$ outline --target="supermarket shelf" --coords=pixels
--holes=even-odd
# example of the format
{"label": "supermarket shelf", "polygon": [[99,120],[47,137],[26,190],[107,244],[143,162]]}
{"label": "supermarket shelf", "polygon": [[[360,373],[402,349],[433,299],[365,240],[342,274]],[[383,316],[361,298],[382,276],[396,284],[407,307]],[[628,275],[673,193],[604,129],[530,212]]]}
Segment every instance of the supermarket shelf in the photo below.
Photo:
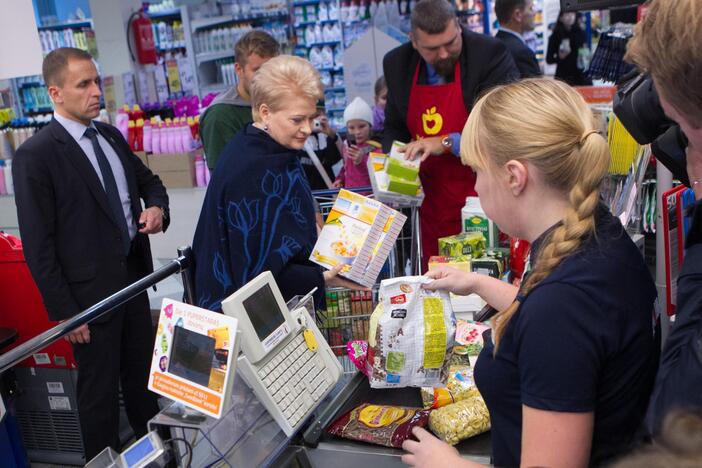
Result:
{"label": "supermarket shelf", "polygon": [[336,41],[317,42],[309,44],[297,44],[296,47],[307,48],[329,46],[336,46],[342,43],[341,42],[340,40],[334,40]]}
{"label": "supermarket shelf", "polygon": [[317,70],[321,72],[322,71],[334,72],[338,72],[343,70],[343,66],[338,66],[336,67],[318,67]]}
{"label": "supermarket shelf", "polygon": [[92,28],[92,23],[89,19],[84,21],[70,22],[44,26],[38,26],[38,30],[42,31],[43,30],[60,30],[72,28]]}
{"label": "supermarket shelf", "polygon": [[345,109],[346,108],[340,107],[329,107],[331,108],[327,108],[326,111],[328,113],[343,113]]}
{"label": "supermarket shelf", "polygon": [[319,0],[300,0],[296,1],[293,1],[292,5],[295,6],[300,6],[315,5],[319,3]]}
{"label": "supermarket shelf", "polygon": [[232,23],[250,22],[262,20],[269,20],[285,18],[289,16],[287,11],[280,11],[275,13],[254,15],[240,18],[235,18],[231,15],[225,15],[207,18],[197,19],[191,21],[191,27],[193,31],[195,31],[223,24]]}
{"label": "supermarket shelf", "polygon": [[178,51],[185,50],[188,48],[184,45],[181,46],[171,47],[166,48],[162,47],[157,47],[157,51],[160,53],[163,53],[171,51]]}
{"label": "supermarket shelf", "polygon": [[227,51],[218,52],[210,53],[204,53],[196,54],[196,63],[201,64],[207,62],[234,57],[234,50],[229,50]]}
{"label": "supermarket shelf", "polygon": [[345,87],[325,87],[325,92],[345,92]]}
{"label": "supermarket shelf", "polygon": [[153,19],[157,19],[173,17],[181,17],[181,11],[179,7],[174,9],[167,10],[156,12],[147,12],[148,16]]}
{"label": "supermarket shelf", "polygon": [[302,27],[310,26],[314,26],[317,24],[323,25],[326,24],[334,24],[339,23],[339,19],[329,19],[331,20],[311,21],[305,21],[295,24],[294,25],[295,28]]}

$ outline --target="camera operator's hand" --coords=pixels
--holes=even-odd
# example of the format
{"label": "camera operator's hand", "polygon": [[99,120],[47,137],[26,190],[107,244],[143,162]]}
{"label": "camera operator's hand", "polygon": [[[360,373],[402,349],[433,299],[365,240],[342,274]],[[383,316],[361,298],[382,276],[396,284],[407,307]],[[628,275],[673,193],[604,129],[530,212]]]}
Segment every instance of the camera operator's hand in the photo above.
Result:
{"label": "camera operator's hand", "polygon": [[333,140],[336,135],[336,133],[331,127],[329,124],[328,118],[326,115],[322,115],[319,117],[320,127],[321,131],[326,134],[329,138]]}

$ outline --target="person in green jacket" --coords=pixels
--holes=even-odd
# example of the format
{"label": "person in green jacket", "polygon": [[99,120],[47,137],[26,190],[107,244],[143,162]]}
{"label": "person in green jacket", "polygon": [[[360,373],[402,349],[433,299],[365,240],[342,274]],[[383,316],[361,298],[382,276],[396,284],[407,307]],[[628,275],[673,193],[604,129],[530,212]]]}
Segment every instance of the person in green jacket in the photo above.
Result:
{"label": "person in green jacket", "polygon": [[200,131],[208,167],[212,172],[215,168],[217,161],[222,151],[235,134],[253,120],[251,111],[250,94],[250,84],[255,72],[267,61],[280,54],[280,45],[272,36],[261,30],[252,30],[241,37],[235,46],[234,52],[235,58],[235,68],[238,84],[217,96],[205,111],[201,118]]}

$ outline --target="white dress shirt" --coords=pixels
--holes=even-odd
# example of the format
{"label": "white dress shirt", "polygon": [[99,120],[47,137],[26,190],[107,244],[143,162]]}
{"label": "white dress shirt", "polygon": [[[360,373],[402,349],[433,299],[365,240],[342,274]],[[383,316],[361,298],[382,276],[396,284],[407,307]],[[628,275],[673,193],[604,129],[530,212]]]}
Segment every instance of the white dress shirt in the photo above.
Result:
{"label": "white dress shirt", "polygon": [[[114,176],[127,225],[129,233],[130,239],[133,239],[137,232],[137,228],[133,218],[131,207],[131,201],[128,189],[124,168],[115,150],[96,128],[93,122],[89,125],[97,131],[98,141],[109,163]],[[95,171],[104,189],[104,182],[93,146],[89,138],[83,134],[88,127],[79,122],[67,118],[62,116],[58,113],[54,111],[53,116],[67,131],[82,149]]]}

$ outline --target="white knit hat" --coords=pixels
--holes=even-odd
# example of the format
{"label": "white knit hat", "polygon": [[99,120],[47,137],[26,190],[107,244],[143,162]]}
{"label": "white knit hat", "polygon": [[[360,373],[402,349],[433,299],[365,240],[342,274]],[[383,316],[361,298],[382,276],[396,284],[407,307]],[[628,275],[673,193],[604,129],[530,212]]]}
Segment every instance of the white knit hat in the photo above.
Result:
{"label": "white knit hat", "polygon": [[371,108],[361,97],[357,97],[345,108],[343,116],[345,126],[351,120],[357,119],[366,121],[372,125],[373,121],[373,113]]}

